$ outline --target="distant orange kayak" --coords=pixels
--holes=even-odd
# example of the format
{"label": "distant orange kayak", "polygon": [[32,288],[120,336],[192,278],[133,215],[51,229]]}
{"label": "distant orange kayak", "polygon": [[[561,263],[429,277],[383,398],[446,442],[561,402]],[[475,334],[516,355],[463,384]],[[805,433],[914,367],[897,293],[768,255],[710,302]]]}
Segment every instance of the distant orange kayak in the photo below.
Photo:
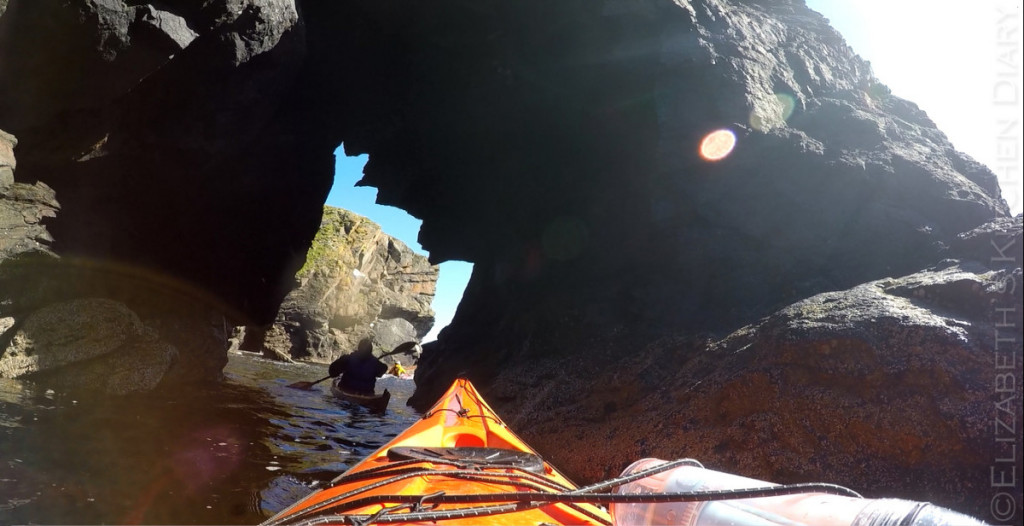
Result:
{"label": "distant orange kayak", "polygon": [[540,457],[536,452],[506,426],[466,379],[458,379],[424,417],[391,441],[338,477],[327,488],[317,491],[277,514],[263,524],[398,524],[493,525],[552,524],[610,525],[611,517],[602,507],[587,503],[553,502],[530,502],[522,497],[523,493],[562,494],[576,490],[577,486]]}

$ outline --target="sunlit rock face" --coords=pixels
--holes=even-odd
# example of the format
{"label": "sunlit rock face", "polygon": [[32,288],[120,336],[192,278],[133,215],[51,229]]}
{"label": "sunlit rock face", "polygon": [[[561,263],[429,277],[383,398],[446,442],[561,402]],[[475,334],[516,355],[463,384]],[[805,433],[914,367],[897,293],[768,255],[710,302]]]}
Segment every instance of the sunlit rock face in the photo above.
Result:
{"label": "sunlit rock face", "polygon": [[425,257],[414,252],[402,242],[384,233],[378,225],[367,218],[346,210],[325,205],[321,226],[307,254],[305,263],[296,275],[297,285],[284,299],[277,317],[271,326],[247,326],[239,343],[240,350],[260,353],[267,357],[288,360],[293,358],[328,364],[344,353],[353,352],[361,339],[369,337],[381,348],[389,350],[406,341],[420,341],[435,323],[432,307],[439,267],[430,264]]}
{"label": "sunlit rock face", "polygon": [[[753,476],[842,482],[868,480],[888,489],[921,472],[918,496],[953,503],[972,513],[987,505],[977,485],[960,484],[970,471],[983,478],[996,451],[952,456],[984,443],[976,420],[962,421],[963,441],[940,452],[905,427],[892,447],[837,439],[845,423],[835,408],[850,408],[863,423],[897,398],[912,400],[910,410],[937,396],[947,405],[935,418],[963,418],[993,379],[974,359],[993,342],[981,339],[987,317],[973,307],[1001,296],[965,294],[959,287],[991,287],[996,271],[1017,277],[1019,247],[1008,270],[990,267],[992,232],[1017,232],[991,172],[957,151],[914,104],[894,97],[823,19],[797,1],[546,0],[461,2],[241,0],[120,5],[106,1],[9,0],[0,25],[0,127],[18,137],[18,182],[52,187],[61,209],[46,223],[54,254],[175,284],[203,308],[168,313],[140,307],[148,297],[119,286],[106,288],[150,325],[182,352],[224,353],[223,326],[272,322],[315,235],[332,176],[334,148],[371,155],[362,183],[379,188],[379,202],[399,206],[424,221],[419,240],[435,263],[453,259],[472,261],[475,271],[454,322],[424,354],[417,370],[416,406],[426,406],[456,374],[469,374],[540,451],[583,480],[615,473],[636,455],[684,456],[699,437],[694,453],[711,466],[747,470]],[[853,304],[888,308],[910,288],[936,294],[972,317],[935,312],[949,305],[918,301],[905,323],[875,327],[869,309],[813,334],[791,328],[793,309],[834,321]],[[861,373],[837,357],[882,356],[867,391],[798,371],[826,365],[839,376]],[[975,273],[946,286],[878,285],[879,280],[917,275],[929,267]],[[793,425],[829,415],[787,450],[756,447],[782,440]],[[958,369],[938,392],[902,377]],[[638,428],[641,420],[664,423],[657,441],[623,431]],[[935,358],[902,359],[903,335]],[[830,444],[813,460],[803,458],[820,435]],[[695,359],[709,354],[732,357],[708,365]],[[565,452],[566,440],[586,440],[587,447]],[[950,329],[920,324],[933,313]],[[759,395],[765,398],[755,414],[743,408]],[[907,459],[898,470],[876,456]]]}
{"label": "sunlit rock face", "polygon": [[51,305],[35,311],[13,330],[0,359],[0,378],[27,378],[49,388],[56,388],[62,391],[89,391],[120,395],[153,389],[164,377],[170,367],[178,358],[178,350],[173,346],[160,340],[155,331],[145,326],[135,314],[119,303],[104,299],[81,299]]}

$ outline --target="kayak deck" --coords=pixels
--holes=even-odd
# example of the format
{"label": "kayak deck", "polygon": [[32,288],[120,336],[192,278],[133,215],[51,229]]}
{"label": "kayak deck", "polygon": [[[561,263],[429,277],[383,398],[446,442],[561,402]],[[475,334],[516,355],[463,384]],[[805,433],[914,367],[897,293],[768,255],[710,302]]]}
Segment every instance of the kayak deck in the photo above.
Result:
{"label": "kayak deck", "polygon": [[[278,525],[398,524],[413,525],[612,525],[612,516],[597,504],[611,504],[621,524],[663,524],[696,517],[709,520],[708,524],[911,524],[923,512],[929,524],[983,524],[978,520],[930,504],[894,499],[865,499],[854,491],[833,484],[805,483],[778,485],[706,469],[692,458],[669,461],[648,458],[636,462],[614,479],[579,488],[540,457],[502,422],[466,379],[458,379],[424,417],[330,483],[269,519],[263,526]],[[737,501],[731,505],[716,501]]]}
{"label": "kayak deck", "polygon": [[585,524],[608,525],[612,520],[603,508],[590,503],[546,502],[544,498],[574,492],[578,487],[543,459],[501,421],[468,380],[458,379],[424,417],[333,481],[329,487],[315,492],[274,516],[264,524],[493,524]]}

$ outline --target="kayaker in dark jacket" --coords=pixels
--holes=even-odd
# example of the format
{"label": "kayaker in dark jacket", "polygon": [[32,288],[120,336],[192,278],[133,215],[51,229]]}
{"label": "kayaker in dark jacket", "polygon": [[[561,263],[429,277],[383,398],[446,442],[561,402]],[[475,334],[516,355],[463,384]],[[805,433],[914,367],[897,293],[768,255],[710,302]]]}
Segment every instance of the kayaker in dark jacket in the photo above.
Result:
{"label": "kayaker in dark jacket", "polygon": [[330,364],[328,373],[333,377],[341,375],[339,386],[342,390],[362,394],[374,394],[376,379],[387,373],[388,366],[376,358],[373,354],[372,340],[368,337],[360,341],[355,352],[341,357]]}

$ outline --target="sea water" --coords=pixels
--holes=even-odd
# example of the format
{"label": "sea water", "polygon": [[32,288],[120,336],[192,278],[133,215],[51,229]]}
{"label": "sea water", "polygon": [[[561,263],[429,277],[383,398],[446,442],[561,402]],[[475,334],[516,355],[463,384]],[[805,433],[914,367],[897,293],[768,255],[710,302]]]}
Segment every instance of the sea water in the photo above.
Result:
{"label": "sea water", "polygon": [[327,381],[307,391],[286,387],[292,382],[316,380],[326,375],[326,366],[275,363],[250,355],[231,355],[222,383],[171,393],[92,397],[46,390],[30,382],[0,379],[0,524],[255,524],[324,484],[391,439],[420,416],[404,404],[414,389],[413,381],[386,376],[378,381],[378,390],[389,389],[393,395],[387,412],[379,416],[331,397]]}

